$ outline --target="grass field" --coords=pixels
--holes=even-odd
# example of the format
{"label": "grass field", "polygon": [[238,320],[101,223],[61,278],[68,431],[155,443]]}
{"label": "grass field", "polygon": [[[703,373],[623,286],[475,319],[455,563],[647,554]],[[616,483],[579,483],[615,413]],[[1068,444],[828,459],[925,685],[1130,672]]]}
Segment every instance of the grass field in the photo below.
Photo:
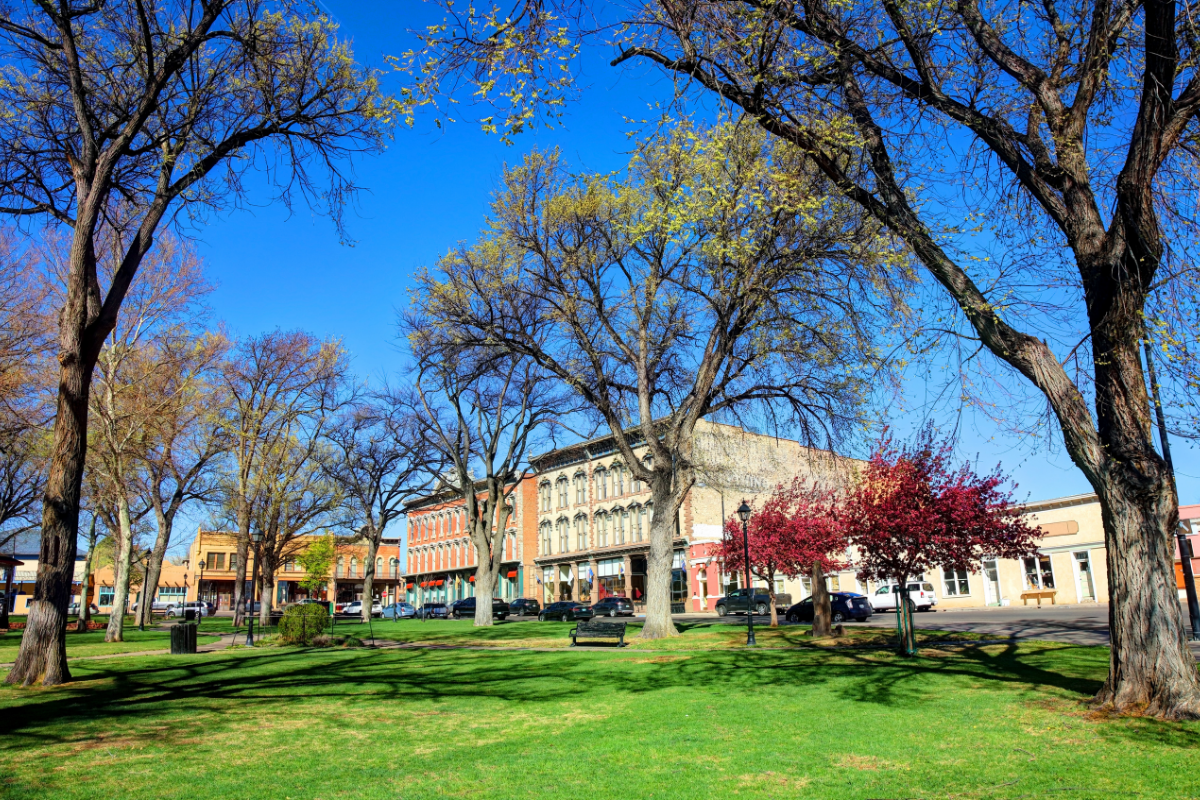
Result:
{"label": "grass field", "polygon": [[914,660],[875,650],[710,650],[706,652],[570,651],[559,652],[443,649],[311,650],[284,648],[242,649],[192,657],[134,657],[74,663],[75,684],[43,690],[0,689],[0,796],[7,798],[186,797],[191,798],[695,798],[1177,798],[1200,797],[1200,724],[1103,717],[1083,703],[1097,689],[1107,667],[1106,649],[1027,643],[979,648],[926,649]]}
{"label": "grass field", "polygon": [[[105,631],[101,630],[82,633],[69,633],[67,637],[67,653],[69,658],[150,651],[170,648],[170,638],[169,631],[159,629],[140,631],[134,626],[127,626],[124,633],[125,642],[104,643]],[[16,659],[23,631],[12,631],[0,635],[0,663],[11,663]],[[218,641],[218,636],[201,636],[197,640],[198,645]]]}

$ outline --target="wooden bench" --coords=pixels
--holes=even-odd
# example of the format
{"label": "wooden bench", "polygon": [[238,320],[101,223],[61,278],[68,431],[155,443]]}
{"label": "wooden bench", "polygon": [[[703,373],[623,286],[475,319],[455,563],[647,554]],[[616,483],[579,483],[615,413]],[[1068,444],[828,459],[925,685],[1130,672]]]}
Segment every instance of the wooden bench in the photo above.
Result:
{"label": "wooden bench", "polygon": [[1035,599],[1040,608],[1043,599],[1048,599],[1052,605],[1056,605],[1055,600],[1056,590],[1039,590],[1035,591],[1028,591],[1022,592],[1020,596],[1026,606],[1029,599]]}
{"label": "wooden bench", "polygon": [[571,647],[577,646],[577,639],[588,638],[604,638],[609,639],[614,638],[618,639],[618,647],[625,647],[624,638],[627,623],[582,621],[570,631]]}

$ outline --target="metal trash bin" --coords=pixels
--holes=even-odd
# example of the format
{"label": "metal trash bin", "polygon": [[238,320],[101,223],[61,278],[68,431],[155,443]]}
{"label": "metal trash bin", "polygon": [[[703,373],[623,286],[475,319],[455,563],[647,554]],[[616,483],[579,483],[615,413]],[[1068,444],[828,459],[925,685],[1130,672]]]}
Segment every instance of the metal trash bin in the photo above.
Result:
{"label": "metal trash bin", "polygon": [[184,622],[195,622],[197,619],[197,609],[193,608],[188,608],[184,610],[183,617]]}
{"label": "metal trash bin", "polygon": [[193,623],[184,623],[173,624],[170,629],[171,637],[171,654],[195,654],[197,650],[197,626]]}

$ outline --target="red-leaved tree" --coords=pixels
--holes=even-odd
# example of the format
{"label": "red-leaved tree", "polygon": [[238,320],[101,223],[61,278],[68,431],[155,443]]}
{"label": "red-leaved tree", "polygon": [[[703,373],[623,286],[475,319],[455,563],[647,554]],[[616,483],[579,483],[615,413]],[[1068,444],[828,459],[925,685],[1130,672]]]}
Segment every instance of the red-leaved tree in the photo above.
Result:
{"label": "red-leaved tree", "polygon": [[840,517],[847,531],[849,541],[858,551],[858,576],[863,580],[894,581],[899,585],[903,602],[898,602],[898,635],[902,653],[915,653],[910,604],[907,599],[908,579],[936,567],[977,572],[984,557],[1019,559],[1035,552],[1039,533],[1022,519],[1022,507],[1012,501],[1012,491],[1004,488],[1009,479],[998,468],[980,477],[969,464],[953,466],[950,442],[939,440],[935,431],[927,425],[909,445],[899,445],[886,433],[842,505]]}
{"label": "red-leaved tree", "polygon": [[[752,574],[767,582],[771,603],[771,627],[778,625],[774,588],[776,578],[794,579],[803,574],[812,575],[815,610],[813,636],[829,636],[831,609],[824,578],[825,573],[840,568],[836,556],[846,549],[846,540],[836,519],[836,498],[833,492],[795,477],[790,485],[779,485],[759,510],[753,513],[748,524],[750,566]],[[720,552],[726,571],[745,574],[742,524],[735,516],[727,521]]]}

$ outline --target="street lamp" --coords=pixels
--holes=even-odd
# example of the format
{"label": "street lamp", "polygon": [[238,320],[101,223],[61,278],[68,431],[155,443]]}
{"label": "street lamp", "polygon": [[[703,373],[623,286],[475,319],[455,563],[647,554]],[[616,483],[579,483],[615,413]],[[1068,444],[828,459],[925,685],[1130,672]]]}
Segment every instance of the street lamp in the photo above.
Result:
{"label": "street lamp", "polygon": [[150,560],[152,553],[151,549],[146,549],[143,554],[144,561],[143,566],[143,575],[140,605],[138,609],[138,625],[139,631],[144,631],[146,617],[152,613],[153,597],[149,598],[146,597],[148,588],[148,575],[150,564]]}
{"label": "street lamp", "polygon": [[254,598],[257,586],[257,577],[260,560],[260,547],[263,537],[262,529],[256,527],[250,534],[254,547],[254,561],[252,569],[252,581],[247,600],[248,630],[246,643],[248,647],[253,645]]}
{"label": "street lamp", "polygon": [[205,560],[201,559],[198,563],[199,571],[199,575],[197,583],[197,600],[198,604],[197,611],[197,630],[198,632],[205,609],[202,593],[202,589],[203,573],[207,565]]}
{"label": "street lamp", "polygon": [[743,531],[743,543],[747,593],[747,617],[748,623],[747,646],[756,646],[753,618],[753,607],[754,599],[752,587],[752,577],[748,544],[748,524],[752,511],[744,499],[736,512],[742,523]]}

